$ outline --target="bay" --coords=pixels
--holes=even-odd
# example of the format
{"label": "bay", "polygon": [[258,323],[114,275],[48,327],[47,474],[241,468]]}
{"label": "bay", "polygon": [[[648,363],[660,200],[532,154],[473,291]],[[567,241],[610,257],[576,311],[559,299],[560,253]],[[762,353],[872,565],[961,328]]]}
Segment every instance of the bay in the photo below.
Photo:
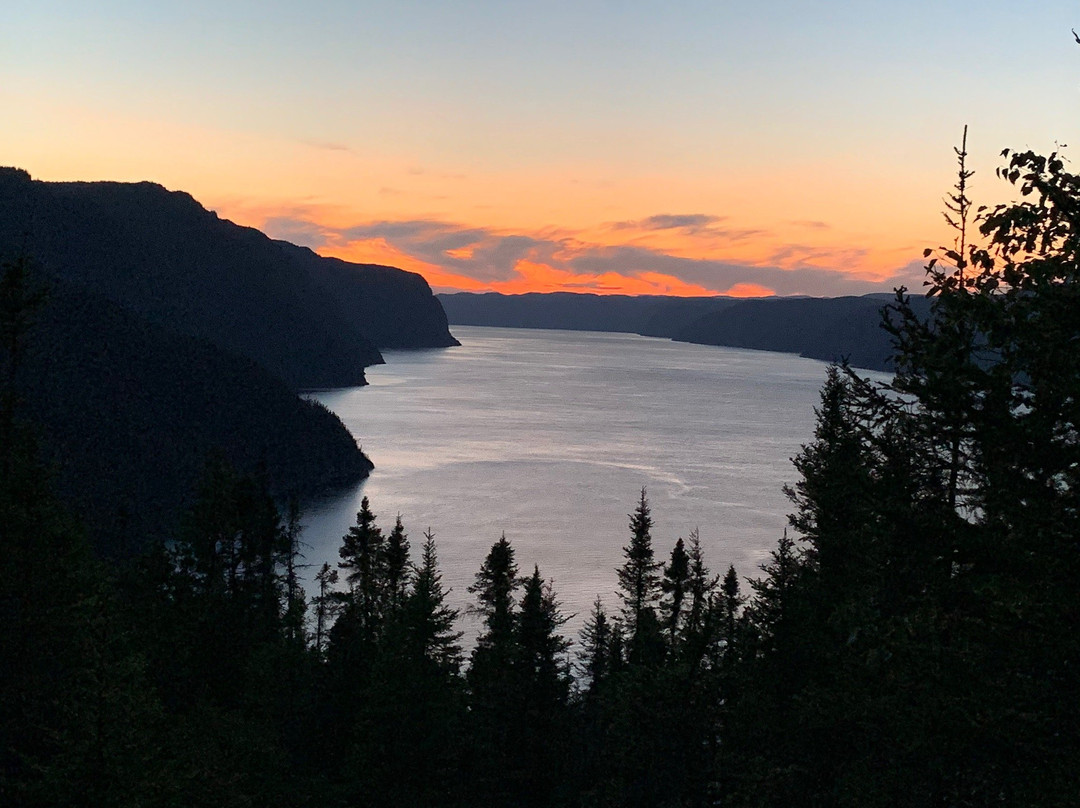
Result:
{"label": "bay", "polygon": [[[355,489],[308,505],[304,519],[308,564],[337,563],[341,537],[354,522],[361,498],[367,495],[385,533],[400,514],[417,556],[424,529],[434,530],[445,584],[452,588],[451,605],[464,609],[472,601],[466,590],[490,547],[505,531],[524,575],[538,565],[571,618],[564,631],[575,638],[597,594],[610,610],[617,609],[615,571],[629,536],[629,516],[645,486],[654,517],[653,543],[658,559],[666,560],[676,540],[697,527],[710,567],[721,574],[732,563],[742,578],[754,576],[784,530],[791,507],[782,488],[796,479],[790,460],[812,436],[819,390],[825,378],[826,364],[786,354],[685,344],[627,334],[455,326],[461,347],[419,352],[385,351],[386,364],[368,369],[369,386],[314,394],[342,419],[376,465],[371,477]],[[470,637],[476,633],[475,618],[463,615],[462,627]]]}

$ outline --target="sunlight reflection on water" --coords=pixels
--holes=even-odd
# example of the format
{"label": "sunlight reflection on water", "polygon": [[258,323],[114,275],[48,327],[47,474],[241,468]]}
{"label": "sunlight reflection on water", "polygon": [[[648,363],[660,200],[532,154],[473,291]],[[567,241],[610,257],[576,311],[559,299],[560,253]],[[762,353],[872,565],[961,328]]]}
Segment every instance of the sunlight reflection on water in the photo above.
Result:
{"label": "sunlight reflection on water", "polygon": [[[675,540],[698,525],[711,569],[721,573],[732,563],[742,577],[753,576],[783,531],[790,507],[781,487],[795,479],[790,459],[812,435],[818,392],[825,378],[825,363],[785,354],[681,344],[637,335],[456,326],[453,330],[462,347],[418,352],[386,351],[386,364],[368,369],[368,387],[318,393],[316,397],[342,418],[377,467],[357,490],[309,505],[305,517],[308,564],[336,563],[340,538],[355,519],[361,497],[367,495],[385,531],[400,512],[416,553],[429,525],[436,534],[445,584],[453,588],[452,605],[461,608],[470,602],[466,589],[491,545],[504,531],[515,547],[520,571],[530,573],[534,564],[551,580],[566,613],[578,615],[565,628],[575,638],[596,594],[611,608],[617,607],[614,569],[621,563],[629,516],[641,487],[646,485],[654,517],[653,540],[658,559],[667,557]],[[471,634],[475,629],[466,618],[461,627]]]}

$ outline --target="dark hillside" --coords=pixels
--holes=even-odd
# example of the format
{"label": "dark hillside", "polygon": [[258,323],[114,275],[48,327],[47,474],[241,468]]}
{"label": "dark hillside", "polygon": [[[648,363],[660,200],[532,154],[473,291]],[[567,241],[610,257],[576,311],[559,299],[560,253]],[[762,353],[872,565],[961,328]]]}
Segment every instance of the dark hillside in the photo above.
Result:
{"label": "dark hillside", "polygon": [[[306,250],[301,260],[296,249],[271,240],[261,232],[220,219],[184,192],[171,192],[153,183],[49,183],[32,181],[27,173],[8,168],[0,172],[0,255],[30,254],[51,274],[82,285],[174,331],[207,340],[230,351],[250,357],[297,389],[364,384],[364,367],[383,361],[376,346],[389,330],[385,323],[405,323],[391,346],[415,348],[453,344],[437,303],[421,277],[391,268],[374,269],[321,258]],[[370,292],[371,300],[356,304]]]}
{"label": "dark hillside", "polygon": [[[705,315],[674,333],[673,338],[678,341],[795,353],[805,357],[831,362],[846,359],[853,366],[884,371],[892,369],[891,357],[893,348],[890,335],[881,328],[881,310],[890,300],[886,296],[872,295],[863,297],[817,298],[778,298],[743,301],[723,311]],[[920,314],[928,312],[930,303],[924,298],[919,297],[912,300],[913,309]]]}
{"label": "dark hillside", "polygon": [[218,451],[241,471],[265,473],[271,492],[282,497],[360,480],[372,466],[338,418],[320,406],[300,399],[283,383],[249,359],[226,353],[207,342],[168,332],[110,302],[75,289],[53,284],[45,308],[35,316],[19,387],[23,400],[20,412],[39,429],[44,457],[55,469],[59,491],[81,513],[100,549],[111,554],[130,550],[169,533],[188,503],[207,457]]}
{"label": "dark hillside", "polygon": [[676,311],[691,311],[698,314],[723,306],[726,298],[679,298],[647,296],[604,295],[561,293],[532,293],[516,295],[461,293],[439,295],[450,323],[462,325],[603,331],[653,334],[664,329],[664,320],[669,319],[685,322],[674,315]]}
{"label": "dark hillside", "polygon": [[701,298],[660,297],[654,299],[655,303],[651,309],[648,318],[638,325],[636,332],[645,336],[672,338],[690,323],[703,316],[722,311],[739,304],[741,300],[737,298],[723,297]]}
{"label": "dark hillside", "polygon": [[441,305],[422,276],[392,267],[372,264],[356,264],[337,259],[321,257],[309,249],[278,240],[277,245],[333,300],[342,319],[360,323],[365,335],[381,349],[402,349],[448,347],[460,344],[449,332],[446,315]]}
{"label": "dark hillside", "polygon": [[[787,352],[825,361],[836,361],[847,358],[853,366],[881,370],[890,369],[891,342],[888,333],[880,328],[882,307],[892,300],[892,295],[874,294],[861,297],[825,298],[780,298],[744,299],[725,297],[688,298],[657,296],[632,297],[566,293],[503,295],[496,293],[461,293],[439,295],[451,324],[627,332],[694,343]],[[928,301],[921,297],[913,300],[913,308],[921,314],[929,311]]]}

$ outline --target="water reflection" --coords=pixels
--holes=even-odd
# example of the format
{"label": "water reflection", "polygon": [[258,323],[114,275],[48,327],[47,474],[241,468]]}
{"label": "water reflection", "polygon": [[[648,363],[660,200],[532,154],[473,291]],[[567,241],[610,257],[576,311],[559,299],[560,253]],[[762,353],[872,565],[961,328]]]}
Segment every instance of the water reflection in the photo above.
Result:
{"label": "water reflection", "polygon": [[400,512],[416,551],[428,526],[436,533],[445,581],[458,608],[469,602],[466,590],[491,544],[504,532],[514,545],[522,573],[537,563],[553,583],[566,612],[578,615],[566,629],[575,636],[596,594],[614,608],[615,574],[627,536],[628,515],[642,486],[647,487],[655,522],[653,537],[658,557],[666,558],[676,539],[698,526],[710,565],[717,572],[734,563],[741,576],[753,575],[783,530],[789,508],[781,487],[794,479],[790,459],[813,434],[813,408],[826,371],[823,363],[783,354],[682,344],[632,335],[455,326],[462,347],[425,352],[386,352],[386,364],[369,369],[370,386],[317,394],[318,399],[340,416],[376,464],[371,477],[355,490],[309,505],[305,520],[309,564],[336,563],[340,538],[353,522],[361,497],[366,494],[386,531]]}

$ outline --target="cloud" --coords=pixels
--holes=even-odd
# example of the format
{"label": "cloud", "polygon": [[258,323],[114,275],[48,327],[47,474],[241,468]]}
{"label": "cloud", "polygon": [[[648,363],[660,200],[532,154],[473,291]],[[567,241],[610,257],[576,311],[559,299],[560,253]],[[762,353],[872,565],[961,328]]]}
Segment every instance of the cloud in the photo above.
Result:
{"label": "cloud", "polygon": [[788,223],[794,226],[817,230],[824,230],[831,229],[831,225],[825,222],[816,220],[795,220],[788,222]]}
{"label": "cloud", "polygon": [[344,152],[352,154],[354,151],[351,147],[345,144],[334,142],[305,140],[300,141],[305,145],[315,149],[322,150]]}
{"label": "cloud", "polygon": [[731,297],[763,297],[775,295],[775,290],[753,283],[740,282],[727,289],[720,293]]}
{"label": "cloud", "polygon": [[[638,273],[655,272],[671,275],[719,292],[741,284],[755,284],[781,295],[797,294],[831,296],[891,290],[891,278],[881,282],[869,281],[840,270],[806,266],[787,268],[774,264],[759,265],[742,262],[687,258],[633,246],[586,251],[572,261],[573,268],[579,272],[598,273],[617,271]],[[799,249],[800,254],[805,254],[805,249]]]}
{"label": "cloud", "polygon": [[433,178],[439,180],[465,180],[467,176],[463,173],[452,172],[432,171],[421,166],[413,166],[407,169],[408,174],[414,176],[423,176]]}
{"label": "cloud", "polygon": [[727,218],[706,214],[657,214],[641,220],[617,222],[613,224],[613,228],[619,230],[655,230],[684,229],[697,231],[708,227]]}
{"label": "cloud", "polygon": [[316,250],[327,243],[327,234],[325,229],[311,220],[289,216],[275,216],[265,220],[261,229],[271,237]]}
{"label": "cloud", "polygon": [[[888,291],[901,284],[919,290],[923,273],[918,259],[870,277],[866,271],[867,251],[859,248],[827,249],[794,242],[772,246],[760,261],[695,257],[689,248],[672,249],[661,243],[629,239],[621,243],[600,243],[583,233],[551,228],[530,233],[508,232],[432,219],[369,222],[338,228],[321,225],[299,210],[266,219],[263,226],[269,234],[311,247],[322,254],[359,262],[389,264],[422,274],[436,290],[488,290],[512,293],[531,291],[590,291],[598,293],[749,296],[798,294],[828,296]],[[645,223],[655,230],[687,230],[691,248],[696,233],[713,230],[723,217],[700,214],[677,215],[659,214],[637,222],[613,226],[620,231]]]}

